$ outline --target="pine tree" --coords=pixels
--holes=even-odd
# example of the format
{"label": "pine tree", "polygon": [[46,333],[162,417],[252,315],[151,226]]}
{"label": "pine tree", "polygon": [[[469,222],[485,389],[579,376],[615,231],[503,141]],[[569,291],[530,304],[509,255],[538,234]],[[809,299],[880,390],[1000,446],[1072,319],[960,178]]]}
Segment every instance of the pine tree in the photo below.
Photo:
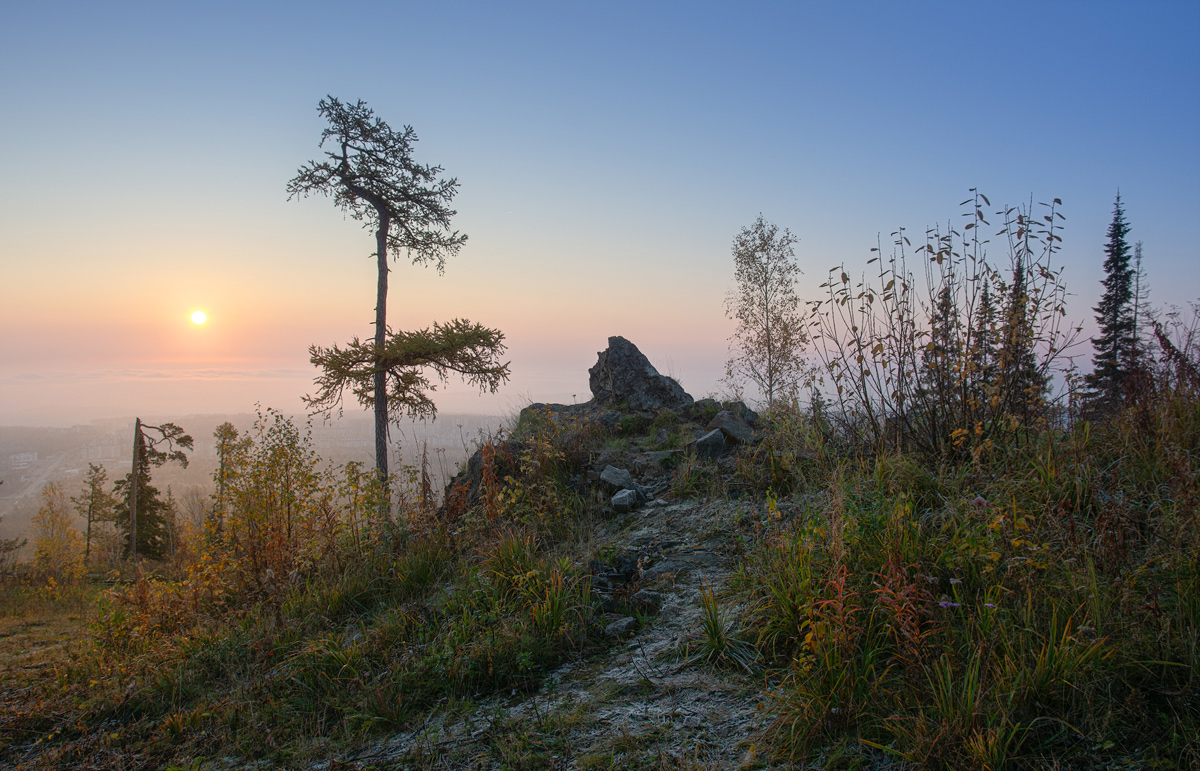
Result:
{"label": "pine tree", "polygon": [[114,493],[119,499],[116,514],[117,528],[126,534],[126,555],[136,560],[139,555],[161,560],[167,542],[166,503],[161,499],[159,491],[150,485],[150,466],[159,467],[168,461],[177,461],[186,469],[189,460],[183,450],[193,448],[193,439],[174,423],[164,423],[160,426],[153,426],[143,423],[139,417],[135,422],[131,473],[114,484]]}
{"label": "pine tree", "polygon": [[995,306],[991,295],[989,282],[984,280],[971,330],[973,336],[968,353],[968,357],[971,373],[972,393],[979,393],[990,386],[994,374],[993,370],[996,357]]}
{"label": "pine tree", "polygon": [[108,479],[105,467],[90,463],[84,482],[84,487],[79,496],[70,498],[76,510],[87,523],[85,542],[85,563],[90,559],[94,523],[113,522],[115,515],[116,499],[105,488]]}
{"label": "pine tree", "polygon": [[136,483],[137,496],[136,511],[136,545],[131,544],[129,537],[131,522],[129,501],[132,473],[116,481],[113,492],[117,499],[116,520],[118,530],[125,534],[123,540],[125,545],[123,557],[141,556],[153,560],[161,560],[168,543],[166,504],[157,488],[150,484],[150,459],[144,448],[138,454],[139,459]]}
{"label": "pine tree", "polygon": [[1130,366],[1136,355],[1136,332],[1133,305],[1135,298],[1133,284],[1135,270],[1131,264],[1131,253],[1127,239],[1129,228],[1119,193],[1115,201],[1113,217],[1108,229],[1104,264],[1105,278],[1101,281],[1105,291],[1095,309],[1099,335],[1092,339],[1094,350],[1093,362],[1094,370],[1085,380],[1090,390],[1093,409],[1101,412],[1111,412],[1120,406],[1123,396],[1124,382],[1130,372]]}
{"label": "pine tree", "polygon": [[376,468],[386,491],[388,486],[387,425],[403,411],[415,416],[434,416],[434,404],[423,392],[430,390],[429,371],[445,381],[448,372],[460,373],[469,383],[494,392],[509,375],[508,366],[497,358],[506,350],[501,332],[458,319],[430,330],[394,333],[387,325],[388,257],[410,259],[415,264],[434,264],[441,273],[447,258],[456,256],[468,237],[450,227],[456,212],[449,207],[458,190],[458,180],[440,178],[442,167],[417,163],[412,156],[417,137],[411,125],[395,132],[361,100],[351,105],[330,96],[318,103],[318,112],[330,122],[322,133],[321,146],[332,145],[324,161],[309,161],[287,185],[290,198],[319,193],[332,196],[339,207],[375,231],[377,272],[375,334],[373,342],[363,343],[356,338],[346,349],[311,347],[311,361],[325,372],[317,380],[321,392],[306,402],[318,412],[340,407],[343,391],[349,387],[362,405],[374,408]]}

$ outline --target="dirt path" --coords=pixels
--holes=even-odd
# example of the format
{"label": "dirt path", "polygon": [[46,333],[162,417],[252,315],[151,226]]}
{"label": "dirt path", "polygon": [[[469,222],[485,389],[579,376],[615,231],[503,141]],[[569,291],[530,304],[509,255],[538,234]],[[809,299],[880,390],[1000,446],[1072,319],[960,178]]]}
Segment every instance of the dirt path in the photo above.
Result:
{"label": "dirt path", "polygon": [[644,555],[639,588],[655,592],[662,605],[656,614],[643,616],[644,624],[602,653],[570,662],[552,673],[537,693],[482,700],[468,714],[435,716],[417,730],[398,735],[346,761],[359,765],[422,767],[431,769],[536,768],[554,769],[695,768],[735,769],[762,766],[755,749],[763,724],[762,681],[733,667],[715,668],[686,660],[685,652],[701,638],[701,587],[714,590],[728,619],[739,610],[723,599],[736,561],[733,532],[740,505],[727,502],[652,504],[598,529],[595,542],[601,552]]}

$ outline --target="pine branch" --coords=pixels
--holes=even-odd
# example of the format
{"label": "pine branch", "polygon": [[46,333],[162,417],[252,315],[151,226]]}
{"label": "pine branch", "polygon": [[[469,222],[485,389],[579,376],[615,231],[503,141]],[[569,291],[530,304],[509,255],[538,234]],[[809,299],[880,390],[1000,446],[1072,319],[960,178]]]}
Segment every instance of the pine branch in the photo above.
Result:
{"label": "pine branch", "polygon": [[388,332],[384,346],[379,350],[372,341],[362,341],[357,337],[344,347],[310,347],[310,361],[322,371],[316,379],[317,395],[304,397],[305,404],[315,413],[330,413],[341,406],[345,392],[349,390],[361,405],[368,407],[374,406],[373,377],[382,371],[387,379],[388,417],[394,420],[406,413],[414,417],[436,415],[436,407],[426,393],[437,389],[432,377],[446,383],[453,373],[485,392],[494,392],[509,376],[509,364],[499,362],[506,349],[503,333],[463,319],[456,320],[415,331]]}

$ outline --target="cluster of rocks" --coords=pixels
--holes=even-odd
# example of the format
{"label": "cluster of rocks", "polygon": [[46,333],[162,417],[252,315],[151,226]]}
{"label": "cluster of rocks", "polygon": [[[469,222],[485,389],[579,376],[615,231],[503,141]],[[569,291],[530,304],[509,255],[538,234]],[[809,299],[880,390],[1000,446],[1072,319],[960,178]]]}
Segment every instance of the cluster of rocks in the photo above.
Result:
{"label": "cluster of rocks", "polygon": [[647,568],[658,561],[662,549],[645,549],[619,555],[607,563],[592,559],[589,568],[592,591],[609,620],[605,627],[605,635],[611,637],[623,637],[636,630],[639,624],[638,618],[628,614],[633,611],[644,616],[657,614],[663,604],[663,595],[659,592],[640,587]]}
{"label": "cluster of rocks", "polygon": [[[578,471],[570,483],[579,494],[598,488],[607,494],[612,512],[625,513],[648,505],[667,505],[659,496],[671,488],[671,467],[688,454],[703,460],[718,461],[757,442],[758,415],[740,401],[720,402],[714,399],[695,400],[674,380],[659,373],[635,345],[621,336],[612,336],[589,372],[589,385],[593,398],[586,403],[571,405],[537,403],[522,409],[517,426],[535,426],[547,420],[577,432],[593,426],[603,433],[631,435],[629,450],[594,451],[569,460]],[[447,486],[447,502],[455,496],[473,506],[477,502],[484,458],[481,449],[470,458],[466,468]],[[498,467],[512,468],[523,446],[519,440],[509,440],[491,451]],[[660,425],[653,435],[637,436],[639,429]]]}

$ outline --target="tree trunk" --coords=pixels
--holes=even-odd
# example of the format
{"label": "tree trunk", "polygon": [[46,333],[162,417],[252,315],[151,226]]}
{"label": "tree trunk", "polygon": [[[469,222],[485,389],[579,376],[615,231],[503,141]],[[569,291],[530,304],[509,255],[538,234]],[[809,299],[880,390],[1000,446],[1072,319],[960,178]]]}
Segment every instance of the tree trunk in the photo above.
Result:
{"label": "tree trunk", "polygon": [[[390,498],[387,447],[388,421],[388,410],[385,373],[378,367],[374,375],[374,402],[376,467],[382,490],[381,508],[386,515],[390,510]],[[388,283],[387,244],[387,234],[390,227],[390,218],[385,208],[377,207],[379,225],[376,233],[378,269],[375,344],[377,352],[382,351],[386,338],[386,310]]]}
{"label": "tree trunk", "polygon": [[85,566],[89,564],[90,556],[90,539],[92,527],[94,504],[94,491],[88,496],[93,500],[89,500],[87,516],[87,531],[85,543]]}
{"label": "tree trunk", "polygon": [[132,560],[136,565],[137,559],[137,488],[139,464],[139,456],[141,433],[141,425],[140,418],[136,418],[133,445],[132,461],[129,496],[130,530],[130,540]]}

